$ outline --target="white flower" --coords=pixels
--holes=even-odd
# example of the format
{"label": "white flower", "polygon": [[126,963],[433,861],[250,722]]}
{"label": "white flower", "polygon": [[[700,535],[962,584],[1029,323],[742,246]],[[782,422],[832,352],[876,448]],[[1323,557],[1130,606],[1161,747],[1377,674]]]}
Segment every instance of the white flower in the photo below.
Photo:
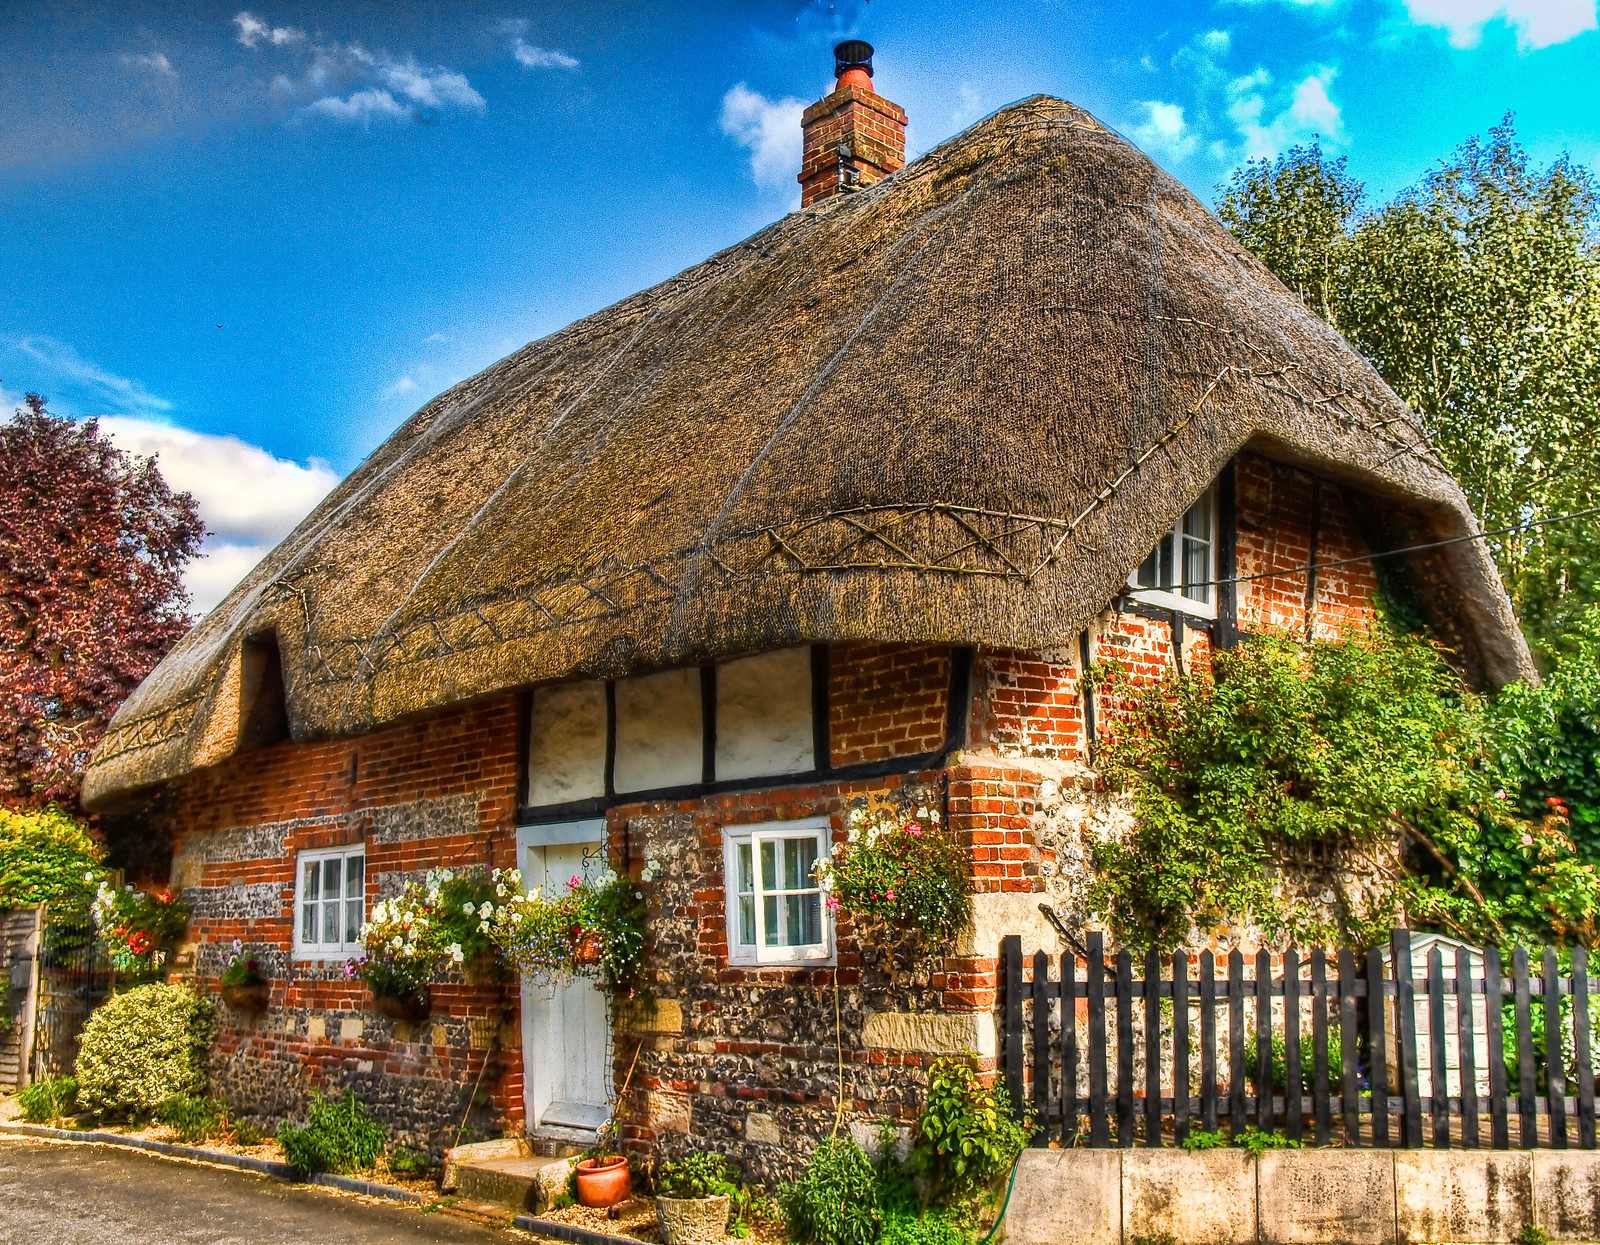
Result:
{"label": "white flower", "polygon": [[924,806],[919,806],[916,812],[916,817],[920,820],[926,820],[929,815],[928,809]]}
{"label": "white flower", "polygon": [[93,872],[86,872],[84,876],[84,880],[86,883],[94,881],[94,876]]}
{"label": "white flower", "polygon": [[464,954],[460,945],[453,943],[447,949],[449,955],[453,962],[458,963],[462,963],[464,959]]}
{"label": "white flower", "polygon": [[232,950],[236,953],[242,951],[243,944],[241,940],[237,938],[231,941]]}
{"label": "white flower", "polygon": [[485,900],[478,910],[480,915],[485,918],[492,916],[494,912],[494,905],[490,902]]}
{"label": "white flower", "polygon": [[395,950],[400,950],[404,945],[404,939],[400,936],[396,934],[391,943],[391,947]]}
{"label": "white flower", "polygon": [[469,901],[463,905],[463,912],[470,916],[475,915],[477,911],[475,903]]}
{"label": "white flower", "polygon": [[478,928],[480,933],[487,933],[490,928],[488,921],[481,921]]}

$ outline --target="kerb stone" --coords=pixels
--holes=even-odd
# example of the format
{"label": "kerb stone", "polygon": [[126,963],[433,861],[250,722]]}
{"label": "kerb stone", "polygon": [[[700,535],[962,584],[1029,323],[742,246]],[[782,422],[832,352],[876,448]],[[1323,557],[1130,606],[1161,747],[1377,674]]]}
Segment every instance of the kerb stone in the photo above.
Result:
{"label": "kerb stone", "polygon": [[1398,1239],[1413,1242],[1493,1243],[1515,1241],[1526,1225],[1534,1221],[1532,1156],[1525,1152],[1400,1150],[1394,1152]]}
{"label": "kerb stone", "polygon": [[1540,1150],[1533,1153],[1533,1183],[1534,1223],[1556,1240],[1600,1241],[1600,1151],[1566,1151]]}
{"label": "kerb stone", "polygon": [[1121,1197],[1125,1239],[1171,1237],[1185,1245],[1233,1245],[1256,1240],[1256,1169],[1251,1155],[1235,1149],[1187,1153],[1177,1149],[1126,1150],[1122,1156]]}
{"label": "kerb stone", "polygon": [[1021,1155],[1005,1223],[1007,1245],[1121,1245],[1122,1152],[1111,1150],[1067,1150],[1027,1149]]}
{"label": "kerb stone", "polygon": [[1396,1239],[1394,1158],[1392,1151],[1333,1150],[1267,1151],[1258,1160],[1258,1191],[1259,1241],[1266,1245],[1387,1245]]}

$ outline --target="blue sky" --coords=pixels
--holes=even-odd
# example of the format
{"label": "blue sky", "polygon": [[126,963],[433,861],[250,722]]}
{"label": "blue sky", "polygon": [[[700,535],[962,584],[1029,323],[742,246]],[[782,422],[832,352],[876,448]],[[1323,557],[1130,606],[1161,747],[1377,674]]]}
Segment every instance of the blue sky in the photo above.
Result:
{"label": "blue sky", "polygon": [[14,0],[0,9],[9,72],[0,85],[0,381],[7,407],[24,390],[44,391],[61,413],[102,416],[123,445],[158,454],[169,478],[195,492],[214,535],[191,579],[198,607],[208,607],[338,479],[429,397],[528,342],[734,243],[797,205],[798,111],[831,88],[831,43],[855,35],[876,44],[876,87],[910,112],[909,147],[921,153],[1003,104],[1039,91],[1072,99],[1130,137],[1207,201],[1238,162],[1318,135],[1383,200],[1461,142],[1514,111],[1520,135],[1540,164],[1566,153],[1593,170],[1600,152],[1600,47],[1595,0],[1223,0],[1213,3],[1005,0],[967,5],[911,0],[549,4],[505,3],[41,3]]}

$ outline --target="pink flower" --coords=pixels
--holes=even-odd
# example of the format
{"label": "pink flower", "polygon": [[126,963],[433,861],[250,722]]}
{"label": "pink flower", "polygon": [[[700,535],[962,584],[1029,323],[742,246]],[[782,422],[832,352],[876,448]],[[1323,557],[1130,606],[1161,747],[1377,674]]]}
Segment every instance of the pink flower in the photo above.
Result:
{"label": "pink flower", "polygon": [[580,880],[577,875],[573,875],[569,880],[569,888],[576,889],[580,884]]}
{"label": "pink flower", "polygon": [[915,837],[920,837],[923,832],[921,825],[916,822],[911,822],[905,828],[905,832]]}
{"label": "pink flower", "polygon": [[826,901],[827,908],[831,911],[837,911],[840,906],[840,901],[835,897],[830,896]]}
{"label": "pink flower", "polygon": [[895,899],[895,892],[892,890],[888,890],[886,894],[885,898],[892,903]]}

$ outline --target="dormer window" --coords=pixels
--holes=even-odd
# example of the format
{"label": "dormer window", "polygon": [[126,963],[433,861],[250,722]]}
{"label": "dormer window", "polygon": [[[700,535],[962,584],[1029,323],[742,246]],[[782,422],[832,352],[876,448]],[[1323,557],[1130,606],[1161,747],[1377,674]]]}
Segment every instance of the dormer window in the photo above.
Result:
{"label": "dormer window", "polygon": [[1214,488],[1209,488],[1185,513],[1129,578],[1130,595],[1139,601],[1208,618],[1216,617],[1216,501]]}

